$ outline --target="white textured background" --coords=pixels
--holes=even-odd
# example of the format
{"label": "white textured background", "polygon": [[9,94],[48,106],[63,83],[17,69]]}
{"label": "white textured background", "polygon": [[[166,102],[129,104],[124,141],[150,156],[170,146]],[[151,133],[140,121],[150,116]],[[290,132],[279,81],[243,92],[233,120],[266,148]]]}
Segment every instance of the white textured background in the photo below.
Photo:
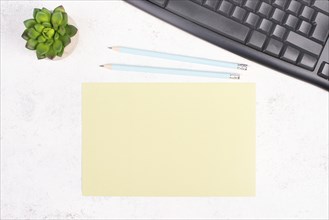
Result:
{"label": "white textured background", "polygon": [[[320,89],[253,63],[185,33],[136,9],[121,1],[71,1],[67,2],[45,1],[1,1],[1,219],[104,219],[119,218],[130,219],[134,218],[217,219],[227,218],[244,219],[328,219],[328,93]],[[234,197],[203,198],[165,197],[146,198],[142,197],[82,197],[81,190],[81,82],[165,82],[189,82],[222,81],[213,79],[136,73],[110,72],[97,66],[108,62],[179,66],[177,63],[117,54],[105,48],[112,45],[122,45],[242,62],[246,62],[252,65],[249,71],[243,73],[242,81],[255,82],[257,86],[257,196],[244,198]],[[79,28],[79,43],[73,54],[61,61],[37,60],[32,52],[24,48],[25,42],[20,36],[24,29],[23,21],[31,16],[34,7],[46,7],[53,8],[62,3]]]}

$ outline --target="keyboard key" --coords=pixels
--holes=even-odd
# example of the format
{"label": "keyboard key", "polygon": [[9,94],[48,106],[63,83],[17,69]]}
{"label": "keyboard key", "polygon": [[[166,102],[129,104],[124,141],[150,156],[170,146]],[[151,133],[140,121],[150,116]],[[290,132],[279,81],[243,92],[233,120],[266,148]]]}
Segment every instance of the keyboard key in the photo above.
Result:
{"label": "keyboard key", "polygon": [[300,0],[300,2],[308,6],[310,6],[312,1],[314,0]]}
{"label": "keyboard key", "polygon": [[243,2],[243,0],[231,0],[231,2],[237,5],[241,6]]}
{"label": "keyboard key", "polygon": [[301,4],[301,3],[296,0],[292,0],[289,5],[287,9],[287,11],[291,13],[292,14],[297,15],[302,5]]}
{"label": "keyboard key", "polygon": [[273,13],[272,17],[270,18],[274,21],[278,21],[276,22],[282,23],[285,13],[285,12],[277,8],[276,8],[274,12]]}
{"label": "keyboard key", "polygon": [[284,24],[286,27],[294,29],[296,28],[298,22],[298,18],[292,15],[289,15],[286,20]]}
{"label": "keyboard key", "polygon": [[318,75],[324,78],[329,79],[329,63],[323,62],[321,65],[320,69],[319,70]]}
{"label": "keyboard key", "polygon": [[166,5],[167,0],[147,0],[162,7],[164,7],[165,3]]}
{"label": "keyboard key", "polygon": [[204,2],[204,6],[212,10],[216,10],[216,8],[219,2],[218,0],[207,0]]}
{"label": "keyboard key", "polygon": [[286,4],[287,0],[276,0],[273,2],[273,6],[277,7],[281,9],[284,9]]}
{"label": "keyboard key", "polygon": [[322,43],[324,43],[328,37],[329,31],[329,17],[324,14],[320,12],[316,15],[316,17],[314,21],[316,24],[316,26],[314,30],[312,35],[311,36],[312,38],[318,40]]}
{"label": "keyboard key", "polygon": [[305,53],[302,57],[302,58],[298,64],[300,66],[307,69],[312,70],[313,70],[317,62],[317,59],[314,57],[310,55],[306,54]]}
{"label": "keyboard key", "polygon": [[301,18],[305,20],[310,21],[314,13],[314,9],[311,8],[307,6],[305,6],[300,16]]}
{"label": "keyboard key", "polygon": [[264,2],[268,4],[272,4],[272,1],[274,0],[261,0]]}
{"label": "keyboard key", "polygon": [[282,57],[283,60],[293,63],[296,63],[299,55],[301,53],[298,50],[289,46],[288,46],[285,51]]}
{"label": "keyboard key", "polygon": [[321,11],[327,14],[329,14],[329,1],[327,0],[315,0],[314,5],[314,6],[316,9]]}
{"label": "keyboard key", "polygon": [[258,29],[265,33],[265,34],[269,34],[271,30],[273,23],[270,21],[266,19],[263,19]]}
{"label": "keyboard key", "polygon": [[297,31],[298,32],[307,36],[308,36],[309,33],[312,27],[313,26],[309,23],[305,21],[302,21],[301,25],[300,26]]}
{"label": "keyboard key", "polygon": [[229,2],[225,0],[221,3],[221,4],[219,8],[218,7],[218,11],[226,15],[229,15],[231,11],[231,10],[233,7],[233,5]]}
{"label": "keyboard key", "polygon": [[266,39],[266,35],[263,34],[257,31],[253,31],[253,32],[247,44],[249,46],[254,48],[258,50],[262,50],[263,47],[265,43]]}
{"label": "keyboard key", "polygon": [[194,2],[200,5],[202,5],[204,0],[191,0]]}
{"label": "keyboard key", "polygon": [[263,1],[258,10],[258,13],[266,17],[270,17],[269,16],[271,12],[273,7],[270,5],[264,2]]}
{"label": "keyboard key", "polygon": [[194,3],[190,1],[182,0],[177,1],[169,1],[167,5],[166,9],[183,17],[189,20],[197,23],[200,25],[210,29],[232,39],[240,42],[245,43],[247,37],[250,30],[248,27],[225,17],[215,12],[209,10],[205,8],[201,7]]}
{"label": "keyboard key", "polygon": [[242,21],[244,19],[246,12],[246,10],[241,8],[242,7],[237,6],[234,10],[232,14],[232,17],[239,21]]}
{"label": "keyboard key", "polygon": [[294,32],[290,31],[286,39],[286,42],[291,44],[297,47],[307,51],[317,56],[319,56],[322,50],[322,45],[315,42],[305,37]]}
{"label": "keyboard key", "polygon": [[272,34],[272,36],[279,38],[281,40],[283,39],[286,32],[286,28],[283,27],[279,25],[276,25],[276,26],[273,31]]}
{"label": "keyboard key", "polygon": [[259,16],[251,12],[248,14],[246,21],[245,22],[245,23],[253,27],[256,27],[260,18]]}
{"label": "keyboard key", "polygon": [[260,1],[258,0],[248,0],[246,1],[244,6],[249,9],[253,11],[255,11]]}
{"label": "keyboard key", "polygon": [[283,47],[283,43],[277,40],[273,39],[271,39],[268,44],[265,50],[264,51],[264,52],[277,57],[279,56],[281,51]]}

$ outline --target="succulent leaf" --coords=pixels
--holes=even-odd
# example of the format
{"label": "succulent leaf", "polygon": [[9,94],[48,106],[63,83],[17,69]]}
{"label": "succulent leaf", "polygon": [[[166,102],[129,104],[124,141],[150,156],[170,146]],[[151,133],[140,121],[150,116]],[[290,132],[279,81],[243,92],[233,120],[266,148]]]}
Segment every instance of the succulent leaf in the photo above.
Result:
{"label": "succulent leaf", "polygon": [[46,58],[46,54],[42,54],[38,53],[38,50],[36,53],[37,57],[39,60],[42,59]]}
{"label": "succulent leaf", "polygon": [[49,58],[50,59],[54,59],[56,55],[56,53],[51,46],[50,48],[46,55],[48,59]]}
{"label": "succulent leaf", "polygon": [[64,13],[65,11],[64,7],[61,5],[57,7],[54,9],[54,12],[60,12]]}
{"label": "succulent leaf", "polygon": [[42,30],[42,34],[46,39],[49,37],[45,34],[50,30],[52,29],[50,28],[44,28],[43,32]]}
{"label": "succulent leaf", "polygon": [[63,48],[63,43],[59,40],[55,40],[53,44],[53,48],[56,53],[59,53]]}
{"label": "succulent leaf", "polygon": [[38,40],[39,43],[43,43],[47,41],[45,40],[47,40],[44,36],[40,35],[37,40]]}
{"label": "succulent leaf", "polygon": [[46,34],[46,38],[50,39],[54,36],[55,32],[55,30],[53,29],[48,30],[45,34]]}
{"label": "succulent leaf", "polygon": [[67,25],[66,28],[66,33],[70,36],[68,37],[72,37],[75,36],[77,32],[77,28],[75,26],[71,25]]}
{"label": "succulent leaf", "polygon": [[49,22],[50,20],[50,16],[42,11],[38,11],[40,12],[37,12],[36,17],[37,18],[35,18],[38,23]]}
{"label": "succulent leaf", "polygon": [[36,19],[36,14],[40,11],[42,10],[38,8],[34,8],[33,14],[33,18]]}
{"label": "succulent leaf", "polygon": [[47,9],[43,7],[43,8],[40,10],[46,14],[50,17],[51,17],[51,11],[50,11]]}
{"label": "succulent leaf", "polygon": [[49,50],[50,46],[44,43],[39,43],[36,48],[38,54],[42,55],[46,54]]}
{"label": "succulent leaf", "polygon": [[69,36],[67,35],[63,35],[65,36],[61,36],[59,37],[62,42],[64,47],[65,47],[71,43],[71,40]]}
{"label": "succulent leaf", "polygon": [[25,20],[24,23],[24,24],[26,28],[30,28],[34,26],[37,22],[36,23],[35,19],[27,19],[29,20]]}
{"label": "succulent leaf", "polygon": [[63,13],[63,20],[61,24],[61,25],[65,27],[68,23],[68,17],[67,13],[63,12],[62,15]]}
{"label": "succulent leaf", "polygon": [[43,32],[45,33],[52,29],[51,26],[49,29],[48,27],[44,29]]}
{"label": "succulent leaf", "polygon": [[66,30],[64,26],[60,26],[57,32],[62,36],[64,36],[66,32]]}
{"label": "succulent leaf", "polygon": [[31,50],[35,50],[36,47],[38,43],[38,41],[33,39],[29,39],[26,44],[26,48]]}
{"label": "succulent leaf", "polygon": [[28,40],[29,38],[28,33],[28,29],[26,29],[21,36],[23,39]]}
{"label": "succulent leaf", "polygon": [[37,37],[41,34],[34,29],[35,28],[29,28],[27,33],[28,37],[33,39],[37,39]]}
{"label": "succulent leaf", "polygon": [[55,40],[59,39],[60,35],[56,32],[54,36],[54,40]]}
{"label": "succulent leaf", "polygon": [[43,22],[42,25],[46,28],[51,28],[52,27],[51,23],[47,22]]}
{"label": "succulent leaf", "polygon": [[51,22],[54,28],[57,30],[57,29],[61,23],[63,19],[63,15],[62,12],[57,11],[59,12],[55,12],[52,14],[51,21]]}
{"label": "succulent leaf", "polygon": [[41,33],[44,28],[44,26],[40,24],[35,24],[34,27],[37,32]]}
{"label": "succulent leaf", "polygon": [[49,46],[53,44],[54,42],[54,40],[52,39],[50,39],[46,41],[45,44],[49,45]]}
{"label": "succulent leaf", "polygon": [[62,57],[62,56],[64,52],[64,48],[63,47],[61,51],[57,53],[57,56]]}

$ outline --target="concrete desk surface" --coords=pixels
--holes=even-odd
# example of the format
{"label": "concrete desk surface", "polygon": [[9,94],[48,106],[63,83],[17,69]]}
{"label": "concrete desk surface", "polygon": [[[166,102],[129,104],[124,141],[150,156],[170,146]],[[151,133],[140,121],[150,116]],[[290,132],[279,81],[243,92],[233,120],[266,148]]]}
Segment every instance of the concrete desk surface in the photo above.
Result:
{"label": "concrete desk surface", "polygon": [[[102,1],[1,1],[1,219],[178,219],[328,219],[328,92],[249,61],[188,34],[145,13],[119,0]],[[134,47],[250,64],[250,69],[242,74],[241,82],[256,82],[257,94],[257,170],[257,195],[252,197],[84,197],[81,193],[81,82],[225,82],[229,80],[196,77],[117,72],[100,68],[99,65],[110,62],[143,65],[186,67],[197,67],[193,65],[121,54],[110,51],[107,47],[117,45]],[[65,7],[68,13],[74,20],[79,30],[78,45],[70,56],[60,61],[37,60],[34,53],[25,49],[25,41],[20,37],[24,29],[23,21],[32,16],[33,7],[44,7],[52,9],[61,4]]]}

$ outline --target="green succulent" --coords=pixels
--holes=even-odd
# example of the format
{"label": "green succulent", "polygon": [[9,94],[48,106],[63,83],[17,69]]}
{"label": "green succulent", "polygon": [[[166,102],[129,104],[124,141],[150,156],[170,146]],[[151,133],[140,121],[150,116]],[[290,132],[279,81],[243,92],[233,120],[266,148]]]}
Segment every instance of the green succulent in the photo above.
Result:
{"label": "green succulent", "polygon": [[21,37],[26,40],[26,48],[32,50],[36,50],[36,54],[38,59],[42,59],[46,58],[53,59],[57,56],[61,57],[64,52],[64,48],[71,43],[71,38],[76,35],[78,30],[75,26],[68,24],[68,16],[63,6],[59,6],[53,10],[53,12],[45,8],[39,9],[35,8],[33,12],[33,18],[23,21],[26,28]]}

